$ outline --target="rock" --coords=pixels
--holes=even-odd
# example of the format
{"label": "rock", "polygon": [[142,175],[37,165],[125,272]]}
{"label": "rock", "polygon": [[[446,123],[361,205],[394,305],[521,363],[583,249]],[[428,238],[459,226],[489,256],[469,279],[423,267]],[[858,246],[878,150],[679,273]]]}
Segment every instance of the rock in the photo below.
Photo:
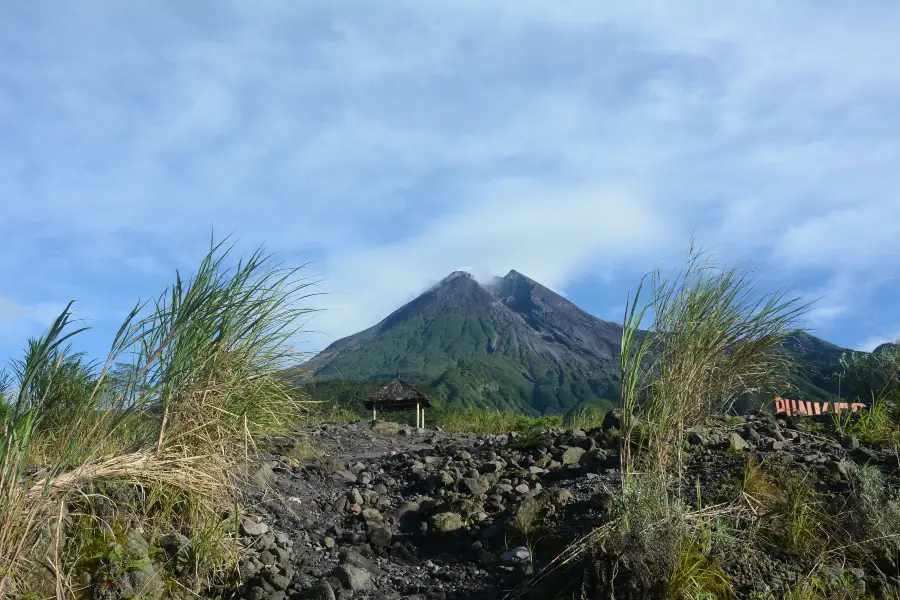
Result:
{"label": "rock", "polygon": [[687,442],[692,445],[697,446],[702,446],[706,444],[706,441],[702,435],[696,431],[689,431],[686,437]]}
{"label": "rock", "polygon": [[383,517],[381,513],[376,509],[372,508],[367,508],[362,511],[362,516],[368,525],[369,524],[379,523],[383,521]]}
{"label": "rock", "polygon": [[268,595],[265,589],[261,586],[253,586],[248,589],[244,596],[248,600],[267,600]]}
{"label": "rock", "polygon": [[564,506],[573,503],[575,499],[572,493],[566,489],[556,488],[552,488],[546,492],[551,502],[558,506]]}
{"label": "rock", "polygon": [[515,564],[527,562],[531,560],[531,554],[527,547],[521,546],[508,550],[501,555],[501,560],[506,563],[511,564]]}
{"label": "rock", "polygon": [[257,487],[265,489],[271,487],[275,482],[277,478],[275,473],[268,463],[263,463],[251,474],[251,483]]}
{"label": "rock", "polygon": [[334,477],[338,482],[357,483],[357,476],[350,471],[346,470],[339,470],[334,473]]}
{"label": "rock", "polygon": [[475,496],[481,495],[486,493],[490,486],[487,480],[483,478],[465,477],[460,483],[460,489],[465,492]]}
{"label": "rock", "polygon": [[827,467],[830,472],[835,473],[839,475],[843,478],[847,478],[849,474],[849,463],[845,461],[841,460],[835,460],[827,463]]}
{"label": "rock", "polygon": [[377,434],[383,436],[395,436],[401,431],[401,425],[395,422],[381,421],[375,421],[372,427],[372,431]]}
{"label": "rock", "polygon": [[453,512],[443,512],[432,516],[429,520],[429,530],[437,534],[444,534],[451,533],[463,528],[464,524],[460,515]]}
{"label": "rock", "polygon": [[433,487],[449,487],[455,484],[455,480],[451,473],[447,471],[440,471],[431,475],[428,480]]}
{"label": "rock", "polygon": [[514,488],[517,493],[521,494],[525,494],[529,492],[530,491],[530,487],[526,484],[525,485],[524,483],[519,485]]}
{"label": "rock", "polygon": [[586,452],[583,448],[573,446],[566,448],[562,455],[562,465],[573,465],[578,464],[581,458]]}
{"label": "rock", "polygon": [[841,447],[851,450],[855,450],[859,448],[859,441],[857,437],[853,435],[845,436],[841,439]]}
{"label": "rock", "polygon": [[503,465],[496,461],[492,461],[482,464],[478,469],[479,473],[483,475],[488,474],[497,473],[503,469]]}
{"label": "rock", "polygon": [[123,571],[120,565],[107,565],[97,573],[97,583],[94,587],[93,600],[159,600],[165,591],[164,579],[158,574],[149,558],[145,556],[138,558],[132,556],[130,565],[133,561],[134,567]]}
{"label": "rock", "polygon": [[362,505],[364,502],[363,498],[358,489],[354,487],[346,494],[347,501],[352,504],[357,504]]}
{"label": "rock", "polygon": [[326,536],[323,541],[325,548],[330,549],[334,547],[336,542],[335,542],[334,538],[330,537],[331,536]]}
{"label": "rock", "polygon": [[248,519],[243,519],[241,522],[241,529],[244,534],[250,536],[260,536],[269,531],[269,527],[262,521],[258,522]]}
{"label": "rock", "polygon": [[775,439],[771,439],[767,441],[766,446],[767,449],[773,451],[778,451],[782,450],[784,446],[784,442]]}
{"label": "rock", "polygon": [[420,522],[420,504],[413,502],[403,505],[394,511],[393,516],[400,530],[405,533],[411,533],[417,530]]}
{"label": "rock", "polygon": [[313,600],[336,600],[335,594],[331,586],[326,579],[322,579],[319,583],[312,591],[310,598]]}
{"label": "rock", "polygon": [[381,525],[370,528],[368,535],[369,543],[376,548],[385,548],[390,545],[392,538],[391,528]]}
{"label": "rock", "polygon": [[335,574],[345,588],[354,592],[365,592],[373,589],[373,584],[371,574],[367,571],[349,564],[342,564],[335,570]]}
{"label": "rock", "polygon": [[852,453],[853,458],[858,462],[862,463],[875,462],[879,462],[879,458],[877,453],[869,448],[859,447]]}
{"label": "rock", "polygon": [[261,535],[256,538],[253,543],[253,547],[261,551],[267,550],[271,550],[275,548],[275,536],[271,531],[267,531]]}
{"label": "rock", "polygon": [[270,583],[275,590],[285,590],[291,583],[290,579],[282,575],[275,573],[273,574],[271,573],[266,575],[265,579]]}
{"label": "rock", "polygon": [[622,422],[622,417],[620,409],[612,409],[605,414],[601,426],[604,431],[612,429],[621,430]]}
{"label": "rock", "polygon": [[750,448],[750,444],[746,441],[737,433],[731,433],[729,436],[729,445],[732,450],[737,451],[741,451],[746,450]]}

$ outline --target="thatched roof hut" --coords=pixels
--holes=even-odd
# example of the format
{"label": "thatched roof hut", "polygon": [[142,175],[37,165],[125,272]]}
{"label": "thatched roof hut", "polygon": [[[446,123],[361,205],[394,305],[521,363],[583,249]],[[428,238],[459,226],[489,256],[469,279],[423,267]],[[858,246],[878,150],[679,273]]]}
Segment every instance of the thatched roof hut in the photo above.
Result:
{"label": "thatched roof hut", "polygon": [[410,384],[402,380],[398,374],[397,378],[368,398],[365,402],[366,409],[388,410],[416,408],[418,406],[424,408],[431,407],[431,403],[425,395]]}

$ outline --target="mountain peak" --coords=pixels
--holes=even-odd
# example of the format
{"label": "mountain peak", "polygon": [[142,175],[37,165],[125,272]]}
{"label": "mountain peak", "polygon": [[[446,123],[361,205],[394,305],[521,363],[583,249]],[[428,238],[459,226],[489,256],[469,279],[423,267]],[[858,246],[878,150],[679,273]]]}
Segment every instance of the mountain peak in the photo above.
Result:
{"label": "mountain peak", "polygon": [[455,270],[447,276],[441,280],[441,284],[449,282],[458,279],[463,278],[468,279],[475,280],[475,276],[466,271],[462,270]]}

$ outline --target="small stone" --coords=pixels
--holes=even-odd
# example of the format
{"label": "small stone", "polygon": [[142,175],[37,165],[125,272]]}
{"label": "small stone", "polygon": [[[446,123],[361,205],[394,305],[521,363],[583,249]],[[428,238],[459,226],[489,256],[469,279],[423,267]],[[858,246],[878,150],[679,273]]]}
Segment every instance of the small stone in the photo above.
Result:
{"label": "small stone", "polygon": [[485,494],[490,487],[488,482],[483,478],[478,478],[469,477],[462,479],[460,486],[461,490],[475,496]]}
{"label": "small stone", "polygon": [[433,474],[428,478],[431,485],[437,487],[447,487],[452,486],[455,482],[454,477],[447,471],[440,471]]}
{"label": "small stone", "polygon": [[362,511],[362,517],[368,524],[379,523],[383,521],[383,517],[381,513],[376,509],[372,508],[367,508]]}
{"label": "small stone", "polygon": [[383,436],[396,436],[401,430],[401,426],[397,423],[386,421],[376,421],[372,426],[373,433]]}
{"label": "small stone", "polygon": [[331,586],[324,578],[312,592],[311,600],[336,600],[335,594]]}
{"label": "small stone", "polygon": [[268,574],[265,579],[277,590],[285,590],[290,585],[291,581],[290,579],[282,575],[278,574]]}
{"label": "small stone", "polygon": [[750,445],[737,433],[731,433],[729,437],[729,444],[731,449],[735,451],[741,451],[749,449]]}
{"label": "small stone", "polygon": [[346,470],[339,470],[334,473],[335,479],[342,482],[355,483],[357,482],[357,476],[350,471]]}
{"label": "small stone", "polygon": [[528,562],[531,558],[531,554],[527,547],[520,546],[504,552],[501,556],[501,560],[506,563],[513,564]]}
{"label": "small stone", "polygon": [[571,465],[578,464],[585,451],[583,448],[577,447],[569,447],[563,452],[562,457],[562,465]]}
{"label": "small stone", "polygon": [[254,485],[260,488],[267,488],[273,486],[276,480],[276,475],[268,463],[263,463],[260,467],[255,470],[251,476],[251,480]]}
{"label": "small stone", "polygon": [[335,539],[329,536],[326,536],[323,541],[324,545],[327,549],[332,549],[335,545]]}
{"label": "small stone", "polygon": [[464,524],[460,515],[453,512],[443,512],[432,516],[429,520],[429,529],[435,533],[442,534],[451,533],[463,528]]}
{"label": "small stone", "polygon": [[621,429],[622,419],[622,415],[620,409],[612,409],[605,414],[602,423],[602,429],[605,431],[610,429],[614,429],[618,430]]}
{"label": "small stone", "polygon": [[269,527],[263,521],[257,522],[250,519],[244,519],[241,523],[241,528],[244,534],[250,536],[259,536],[269,531]]}
{"label": "small stone", "polygon": [[841,445],[845,448],[851,450],[855,450],[859,448],[859,441],[857,437],[853,435],[843,436],[841,441]]}
{"label": "small stone", "polygon": [[371,590],[373,586],[372,578],[369,572],[355,566],[348,564],[343,564],[336,569],[335,574],[341,582],[344,587],[355,592],[362,592]]}
{"label": "small stone", "polygon": [[531,488],[526,484],[524,483],[519,485],[514,488],[517,493],[521,494],[525,494],[529,492]]}
{"label": "small stone", "polygon": [[161,537],[159,544],[167,553],[171,558],[185,551],[190,545],[190,539],[181,534],[175,533]]}
{"label": "small stone", "polygon": [[376,548],[385,548],[390,545],[392,538],[391,530],[385,526],[382,525],[373,527],[369,531],[368,538],[371,545]]}
{"label": "small stone", "polygon": [[487,474],[496,473],[504,468],[500,463],[495,461],[490,461],[492,462],[487,462],[481,465],[478,470],[480,474]]}
{"label": "small stone", "polygon": [[549,497],[553,503],[559,506],[564,506],[573,503],[575,499],[572,493],[566,489],[556,488],[548,491]]}
{"label": "small stone", "polygon": [[695,431],[690,431],[686,437],[688,443],[692,445],[699,446],[705,445],[706,441],[699,433]]}
{"label": "small stone", "polygon": [[362,505],[364,501],[362,496],[357,488],[352,488],[346,495],[347,501],[352,504],[357,504]]}
{"label": "small stone", "polygon": [[252,586],[247,592],[245,598],[248,600],[267,600],[268,595],[264,588],[260,586]]}

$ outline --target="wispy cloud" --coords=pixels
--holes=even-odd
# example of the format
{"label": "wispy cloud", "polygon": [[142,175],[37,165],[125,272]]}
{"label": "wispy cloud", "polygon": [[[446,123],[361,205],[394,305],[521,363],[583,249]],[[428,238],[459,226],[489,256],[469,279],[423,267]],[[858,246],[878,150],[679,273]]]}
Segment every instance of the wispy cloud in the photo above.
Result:
{"label": "wispy cloud", "polygon": [[[49,10],[33,2],[10,9],[0,25],[0,192],[4,197],[0,237],[13,250],[0,257],[0,293],[27,305],[76,298],[89,306],[125,305],[160,290],[173,268],[189,268],[214,230],[239,233],[247,245],[266,240],[278,253],[316,261],[330,310],[314,321],[326,341],[368,325],[462,263],[480,275],[517,269],[562,291],[576,278],[596,277],[596,286],[573,301],[590,305],[594,295],[616,294],[664,255],[681,254],[692,230],[728,262],[748,265],[774,283],[795,282],[827,297],[816,314],[824,334],[847,343],[869,333],[853,330],[860,316],[891,311],[874,294],[896,280],[900,254],[898,186],[900,73],[884,64],[900,51],[900,9],[885,1],[847,7],[810,2],[721,5],[700,0],[686,4],[526,0],[487,2],[394,2],[374,9],[343,3],[163,2],[115,6],[91,0]],[[595,301],[605,308],[616,298]]]}

